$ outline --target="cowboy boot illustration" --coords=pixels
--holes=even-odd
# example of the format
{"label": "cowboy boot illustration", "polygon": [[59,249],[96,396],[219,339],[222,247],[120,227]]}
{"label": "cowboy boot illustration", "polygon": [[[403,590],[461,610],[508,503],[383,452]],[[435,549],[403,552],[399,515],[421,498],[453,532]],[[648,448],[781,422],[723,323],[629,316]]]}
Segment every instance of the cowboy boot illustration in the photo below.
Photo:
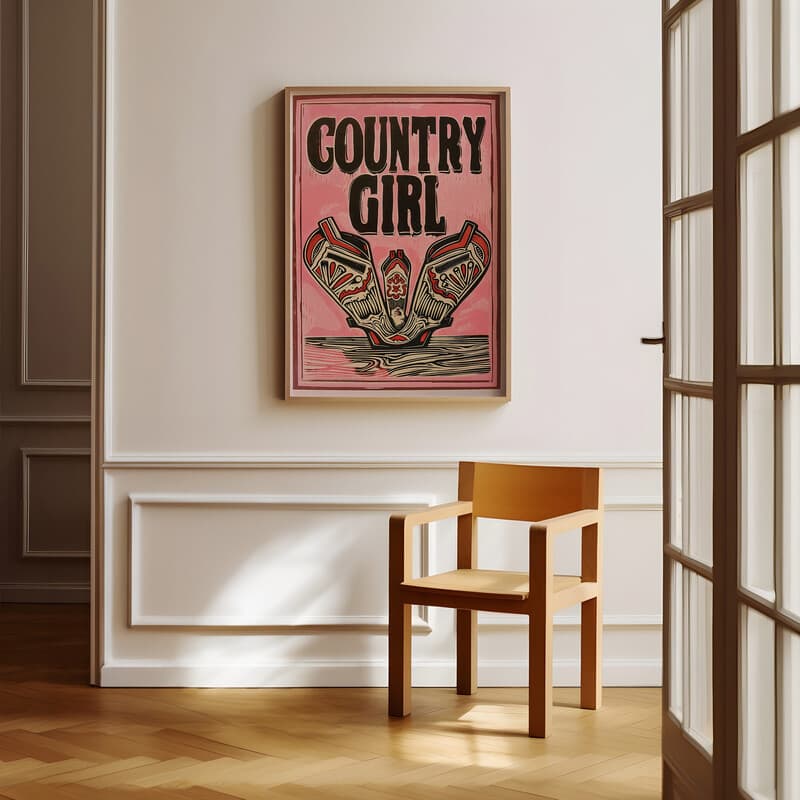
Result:
{"label": "cowboy boot illustration", "polygon": [[415,288],[408,320],[401,332],[416,343],[426,344],[435,329],[452,325],[452,314],[456,309],[476,287],[486,273],[491,260],[489,240],[479,229],[475,222],[466,219],[460,232],[442,239],[429,247]]}
{"label": "cowboy boot illustration", "polygon": [[348,325],[364,330],[373,347],[425,346],[436,329],[452,325],[452,313],[476,287],[487,271],[491,258],[489,241],[474,221],[466,220],[460,232],[442,239],[429,247],[414,290],[410,313],[406,310],[411,263],[402,250],[391,251],[381,266],[386,294],[385,299],[378,284],[369,243],[358,235],[339,231],[333,217],[328,217],[309,235],[303,249],[303,262],[317,282],[346,313]]}
{"label": "cowboy boot illustration", "polygon": [[363,329],[373,345],[378,346],[395,333],[395,329],[390,322],[377,280],[369,244],[363,238],[351,233],[340,232],[332,216],[319,221],[318,227],[309,235],[303,248],[303,259],[306,266],[317,282],[344,311],[349,325]]}
{"label": "cowboy boot illustration", "polygon": [[406,321],[406,308],[411,270],[411,263],[402,249],[390,251],[388,256],[381,265],[384,282],[384,292],[390,319],[396,329],[400,329]]}

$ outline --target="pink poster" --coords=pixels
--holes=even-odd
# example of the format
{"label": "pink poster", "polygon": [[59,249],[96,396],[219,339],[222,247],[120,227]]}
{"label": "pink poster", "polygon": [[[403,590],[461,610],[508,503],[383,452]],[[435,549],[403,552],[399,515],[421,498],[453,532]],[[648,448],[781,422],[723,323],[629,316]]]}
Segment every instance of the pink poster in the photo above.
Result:
{"label": "pink poster", "polygon": [[506,364],[507,216],[506,140],[507,90],[372,90],[288,89],[287,94],[287,197],[289,201],[287,233],[287,396],[466,396],[507,398]]}

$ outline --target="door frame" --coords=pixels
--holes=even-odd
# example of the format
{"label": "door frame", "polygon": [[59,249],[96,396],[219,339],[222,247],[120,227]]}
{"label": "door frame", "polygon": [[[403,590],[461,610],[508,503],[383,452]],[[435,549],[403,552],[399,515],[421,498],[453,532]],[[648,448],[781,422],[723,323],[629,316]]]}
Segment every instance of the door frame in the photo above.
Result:
{"label": "door frame", "polygon": [[713,182],[714,204],[713,257],[714,413],[713,444],[713,556],[716,572],[713,606],[713,645],[712,684],[714,689],[713,724],[715,749],[713,765],[714,797],[721,799],[738,797],[739,690],[739,638],[737,593],[740,467],[738,386],[736,376],[738,352],[739,256],[739,226],[736,136],[738,129],[738,0],[713,0],[713,89]]}
{"label": "door frame", "polygon": [[[672,200],[670,194],[671,171],[669,31],[685,12],[702,0],[679,0],[670,8],[668,0],[662,0],[662,202],[663,206],[662,261],[664,320],[663,393],[663,519],[662,734],[662,793],[665,798],[688,795],[693,798],[723,798],[722,794],[714,793],[716,768],[723,759],[718,758],[718,737],[725,709],[716,701],[712,706],[714,751],[713,758],[688,736],[669,710],[669,691],[671,682],[670,635],[672,624],[672,565],[677,564],[712,582],[712,685],[716,685],[717,653],[722,651],[718,641],[724,630],[715,624],[722,593],[716,587],[721,573],[725,574],[724,553],[718,553],[715,536],[712,546],[712,568],[697,561],[671,543],[672,496],[671,405],[673,396],[700,398],[713,401],[714,445],[720,440],[717,435],[719,390],[716,342],[721,341],[714,326],[714,370],[712,383],[676,379],[670,375],[671,363],[671,227],[673,220],[693,211],[712,208],[714,257],[713,265],[714,293],[720,284],[717,278],[716,242],[720,226],[718,222],[719,189],[717,181],[716,108],[712,109],[714,158],[712,166],[712,186],[710,190]],[[723,11],[724,0],[711,0],[713,4],[712,38],[717,30],[717,15]],[[712,63],[714,79],[719,71],[716,67],[717,44],[715,39]],[[718,509],[715,480],[712,491],[712,514]],[[715,446],[713,457],[715,470],[718,456]],[[712,299],[716,308],[718,304],[715,293]]]}
{"label": "door frame", "polygon": [[103,630],[105,583],[103,530],[104,526],[104,493],[103,466],[105,450],[105,349],[106,281],[105,271],[107,238],[106,224],[107,146],[107,54],[108,0],[93,0],[93,65],[92,218],[93,222],[92,287],[91,470],[90,597],[90,643],[89,664],[90,684],[100,686],[104,656],[104,639]]}

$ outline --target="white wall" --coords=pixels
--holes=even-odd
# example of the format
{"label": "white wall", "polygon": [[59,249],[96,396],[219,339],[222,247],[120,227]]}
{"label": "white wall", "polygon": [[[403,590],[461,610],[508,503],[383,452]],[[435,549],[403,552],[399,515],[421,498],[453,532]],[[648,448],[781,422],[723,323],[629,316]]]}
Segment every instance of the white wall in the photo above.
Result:
{"label": "white wall", "polygon": [[[608,464],[606,679],[624,683],[657,681],[660,673],[660,352],[637,342],[660,327],[660,3],[656,0],[478,2],[458,0],[287,2],[260,0],[115,0],[110,12],[110,97],[106,453],[106,602],[103,683],[379,683],[385,680],[386,507],[402,502],[434,503],[454,497],[457,458]],[[506,405],[342,402],[286,403],[283,399],[283,86],[314,85],[507,85],[511,86],[512,401]],[[452,683],[452,613],[433,609],[419,620],[414,652],[420,682]],[[481,628],[481,680],[524,683],[525,629],[488,623]],[[485,531],[481,545],[486,559],[510,564],[522,547],[516,533]],[[128,627],[130,495],[140,496],[132,540],[134,621],[152,624],[198,623],[181,629]],[[566,625],[556,637],[557,681],[574,679],[576,631]],[[451,531],[431,538],[428,567],[440,569],[453,560]],[[245,631],[235,626],[255,622],[278,627]],[[171,502],[152,504],[153,495],[167,495]]]}

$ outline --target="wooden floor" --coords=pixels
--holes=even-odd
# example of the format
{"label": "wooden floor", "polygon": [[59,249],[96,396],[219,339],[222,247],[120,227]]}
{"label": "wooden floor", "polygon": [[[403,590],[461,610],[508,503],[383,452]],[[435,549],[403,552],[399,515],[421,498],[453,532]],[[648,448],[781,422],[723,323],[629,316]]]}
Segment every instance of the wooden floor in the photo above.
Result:
{"label": "wooden floor", "polygon": [[603,711],[580,711],[577,690],[556,690],[552,737],[547,740],[528,739],[525,689],[481,689],[472,697],[458,697],[452,689],[415,689],[413,716],[400,720],[386,718],[386,689],[97,689],[86,686],[88,613],[84,606],[0,606],[0,798],[19,800],[128,800],[132,797],[211,800],[263,798],[369,800],[490,800],[659,798],[660,788],[660,692],[655,689],[609,689]]}

